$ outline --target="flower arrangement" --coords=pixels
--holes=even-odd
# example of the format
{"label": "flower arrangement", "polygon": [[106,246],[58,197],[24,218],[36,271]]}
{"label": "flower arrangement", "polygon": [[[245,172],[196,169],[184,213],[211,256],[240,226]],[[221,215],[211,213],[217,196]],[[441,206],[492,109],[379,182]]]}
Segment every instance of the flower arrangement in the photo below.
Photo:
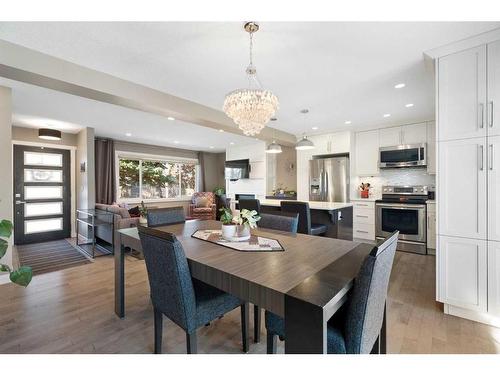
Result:
{"label": "flower arrangement", "polygon": [[361,183],[361,185],[359,186],[361,197],[362,198],[368,198],[369,196],[369,191],[371,187],[370,183]]}
{"label": "flower arrangement", "polygon": [[253,229],[257,227],[257,223],[260,219],[260,217],[257,212],[258,211],[252,210],[242,209],[238,215],[233,215],[231,209],[227,208],[221,208],[219,211],[222,213],[220,219],[222,223],[222,235],[225,239],[229,240],[233,240],[236,238],[250,238],[250,229]]}

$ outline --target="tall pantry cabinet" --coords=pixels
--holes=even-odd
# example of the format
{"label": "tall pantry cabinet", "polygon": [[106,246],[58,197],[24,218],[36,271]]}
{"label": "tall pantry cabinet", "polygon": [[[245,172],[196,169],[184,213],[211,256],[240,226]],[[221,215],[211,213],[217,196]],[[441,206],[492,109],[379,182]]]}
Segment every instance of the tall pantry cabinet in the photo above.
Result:
{"label": "tall pantry cabinet", "polygon": [[438,142],[437,193],[438,244],[437,255],[437,299],[445,304],[445,312],[493,324],[500,324],[500,113],[500,40],[442,57],[437,61],[437,138]]}

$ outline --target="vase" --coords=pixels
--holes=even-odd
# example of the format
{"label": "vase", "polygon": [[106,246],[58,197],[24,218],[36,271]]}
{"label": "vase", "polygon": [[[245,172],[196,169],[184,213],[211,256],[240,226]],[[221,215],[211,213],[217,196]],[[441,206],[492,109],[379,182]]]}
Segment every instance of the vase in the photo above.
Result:
{"label": "vase", "polygon": [[361,193],[361,198],[369,198],[369,190],[362,190]]}
{"label": "vase", "polygon": [[147,218],[143,216],[140,216],[139,221],[140,224],[147,224]]}
{"label": "vase", "polygon": [[249,239],[250,237],[250,228],[248,225],[244,224],[242,225],[237,225],[236,228],[236,237],[240,240]]}
{"label": "vase", "polygon": [[228,225],[224,225],[223,223],[222,228],[222,237],[227,240],[231,240],[235,237],[236,233],[236,225],[232,224]]}

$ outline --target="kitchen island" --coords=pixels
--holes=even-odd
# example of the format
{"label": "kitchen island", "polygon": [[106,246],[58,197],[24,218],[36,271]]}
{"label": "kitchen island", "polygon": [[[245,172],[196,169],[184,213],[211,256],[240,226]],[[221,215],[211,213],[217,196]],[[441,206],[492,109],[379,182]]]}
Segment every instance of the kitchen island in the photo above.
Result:
{"label": "kitchen island", "polygon": [[[352,240],[353,236],[353,207],[352,209],[353,204],[349,202],[331,202],[309,201],[302,201],[309,203],[311,214],[311,221],[314,223],[326,224],[328,229],[325,235],[327,237],[349,240]],[[261,212],[266,213],[274,213],[281,210],[281,199],[265,199],[260,200]]]}

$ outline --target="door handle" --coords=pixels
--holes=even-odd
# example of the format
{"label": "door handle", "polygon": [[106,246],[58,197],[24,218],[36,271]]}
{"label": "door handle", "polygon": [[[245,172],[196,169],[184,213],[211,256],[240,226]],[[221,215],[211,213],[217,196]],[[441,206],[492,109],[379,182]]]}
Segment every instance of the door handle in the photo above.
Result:
{"label": "door handle", "polygon": [[478,160],[479,158],[479,170],[482,171],[483,171],[484,167],[484,149],[483,145],[479,145],[478,152],[479,150],[479,155]]}
{"label": "door handle", "polygon": [[480,117],[479,126],[480,128],[484,128],[484,105],[483,103],[479,103],[479,113]]}
{"label": "door handle", "polygon": [[493,162],[494,158],[493,151],[494,153],[493,148],[493,144],[491,144],[489,145],[490,151],[490,156],[489,169],[492,170],[493,170]]}
{"label": "door handle", "polygon": [[488,117],[489,117],[488,121],[489,123],[489,127],[492,128],[493,126],[493,101],[490,101],[489,104]]}

